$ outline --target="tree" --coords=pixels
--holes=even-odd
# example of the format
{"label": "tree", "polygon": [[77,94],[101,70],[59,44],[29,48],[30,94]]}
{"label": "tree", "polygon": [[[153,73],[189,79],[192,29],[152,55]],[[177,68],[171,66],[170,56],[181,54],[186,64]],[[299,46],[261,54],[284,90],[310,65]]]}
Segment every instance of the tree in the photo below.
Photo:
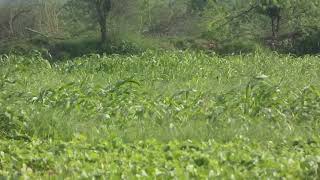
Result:
{"label": "tree", "polygon": [[100,28],[101,38],[101,44],[105,44],[107,40],[107,18],[109,11],[110,13],[111,7],[111,0],[91,0],[91,3],[94,3],[96,11],[97,11],[97,17]]}
{"label": "tree", "polygon": [[320,12],[320,0],[241,0],[233,1],[209,0],[209,4],[205,9],[205,15],[208,20],[204,22],[204,26],[209,30],[205,33],[206,37],[217,41],[225,50],[225,44],[230,45],[233,52],[241,47],[256,45],[259,48],[266,45],[274,50],[285,52],[303,53],[304,52],[319,52]]}
{"label": "tree", "polygon": [[107,21],[108,15],[111,10],[112,4],[111,0],[70,0],[65,6],[66,10],[71,12],[68,13],[75,13],[71,16],[77,17],[81,17],[81,21],[82,21],[87,18],[87,22],[93,21],[97,23],[98,23],[100,30],[100,41],[101,45],[106,44],[107,40]]}
{"label": "tree", "polygon": [[33,21],[27,21],[25,17],[23,16],[27,15],[30,17],[32,13],[32,1],[11,0],[11,1],[7,0],[2,2],[2,5],[0,11],[0,34],[1,36],[12,37],[19,35],[24,31],[23,26],[23,24],[31,25]]}
{"label": "tree", "polygon": [[257,12],[267,16],[271,19],[271,26],[272,36],[274,40],[278,35],[280,27],[281,14],[283,10],[285,11],[288,7],[290,3],[284,0],[280,1],[276,0],[260,0],[256,1],[257,5]]}
{"label": "tree", "polygon": [[[258,12],[270,18],[271,20],[271,25],[272,35],[271,39],[272,43],[272,47],[274,48],[275,43],[280,44],[284,42],[289,45],[290,49],[294,49],[293,46],[299,42],[298,46],[306,47],[309,42],[312,46],[317,43],[319,44],[319,38],[317,37],[320,31],[319,20],[319,12],[320,4],[318,0],[258,0]],[[314,47],[308,47],[307,49],[314,49]],[[313,39],[316,41],[311,41],[311,44],[309,39]],[[282,26],[280,33],[280,25]],[[301,39],[305,39],[302,42]],[[317,48],[320,46],[318,45]]]}
{"label": "tree", "polygon": [[58,10],[61,6],[62,2],[57,0],[3,0],[0,7],[0,38],[6,39],[15,38],[20,38],[31,37],[34,33],[31,32],[30,29],[40,32],[44,34],[53,33],[58,33],[59,27],[59,15]]}

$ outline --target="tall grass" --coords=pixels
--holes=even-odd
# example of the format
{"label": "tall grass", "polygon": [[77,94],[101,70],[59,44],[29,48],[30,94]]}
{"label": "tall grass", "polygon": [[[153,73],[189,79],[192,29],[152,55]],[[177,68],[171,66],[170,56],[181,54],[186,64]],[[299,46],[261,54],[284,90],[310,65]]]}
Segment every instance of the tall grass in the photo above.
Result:
{"label": "tall grass", "polygon": [[273,54],[255,54],[225,57],[212,56],[200,53],[186,52],[146,52],[140,55],[128,56],[113,55],[109,56],[90,55],[68,61],[52,64],[38,56],[26,57],[10,55],[1,57],[0,77],[0,115],[1,119],[0,132],[2,137],[13,138],[25,137],[30,138],[58,139],[69,140],[78,134],[82,134],[93,140],[114,136],[120,137],[126,141],[133,141],[153,138],[163,141],[178,139],[182,140],[189,139],[201,141],[211,139],[226,141],[242,136],[257,140],[273,140],[280,141],[297,138],[312,138],[319,135],[320,97],[319,81],[320,65],[318,57],[311,57],[298,58]]}

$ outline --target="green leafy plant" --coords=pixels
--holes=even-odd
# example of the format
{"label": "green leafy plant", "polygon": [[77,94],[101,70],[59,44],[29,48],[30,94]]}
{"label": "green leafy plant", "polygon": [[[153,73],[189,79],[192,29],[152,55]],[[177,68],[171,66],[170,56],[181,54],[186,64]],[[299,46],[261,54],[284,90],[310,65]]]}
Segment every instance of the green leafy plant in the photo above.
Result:
{"label": "green leafy plant", "polygon": [[35,51],[31,56],[8,55],[0,56],[0,178],[25,178],[40,179],[55,178],[59,179],[70,178],[145,179],[193,179],[221,179],[225,178],[248,179],[262,178],[317,179],[319,175],[320,111],[319,56],[296,57],[271,53],[260,53],[220,57],[202,52],[176,51],[147,51],[134,55],[109,55],[91,54],[70,60],[51,63],[42,57],[40,52]]}

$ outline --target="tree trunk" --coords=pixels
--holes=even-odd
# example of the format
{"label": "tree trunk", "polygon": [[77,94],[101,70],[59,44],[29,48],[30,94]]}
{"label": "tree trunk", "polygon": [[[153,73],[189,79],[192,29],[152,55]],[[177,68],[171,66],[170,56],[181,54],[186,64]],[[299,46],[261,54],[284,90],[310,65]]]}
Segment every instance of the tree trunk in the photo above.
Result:
{"label": "tree trunk", "polygon": [[9,33],[9,37],[13,37],[14,35],[14,30],[13,26],[14,16],[12,10],[10,10],[10,16],[8,22]]}
{"label": "tree trunk", "polygon": [[278,33],[280,29],[280,18],[282,17],[278,16],[277,15],[277,19],[276,32]]}
{"label": "tree trunk", "polygon": [[100,27],[100,31],[101,35],[100,33],[101,39],[100,39],[101,41],[101,45],[105,45],[107,41],[107,28],[106,19],[102,18],[101,19],[99,22]]}
{"label": "tree trunk", "polygon": [[107,17],[109,10],[110,12],[111,6],[111,1],[109,0],[96,0],[95,3],[98,19],[99,24],[100,28],[101,38],[101,47],[103,47],[107,42]]}
{"label": "tree trunk", "polygon": [[274,17],[271,17],[271,21],[272,31],[272,36],[274,40],[276,36],[275,24],[275,20]]}

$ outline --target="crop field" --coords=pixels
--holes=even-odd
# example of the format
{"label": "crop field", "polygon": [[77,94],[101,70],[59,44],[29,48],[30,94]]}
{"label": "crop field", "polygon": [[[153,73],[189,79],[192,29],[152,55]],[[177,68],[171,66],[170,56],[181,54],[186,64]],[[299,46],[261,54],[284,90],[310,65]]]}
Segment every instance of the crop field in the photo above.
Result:
{"label": "crop field", "polygon": [[33,179],[79,179],[216,179],[320,179],[320,57],[314,56],[296,57],[267,53],[221,57],[198,52],[157,52],[149,51],[142,54],[129,56],[115,55],[107,56],[89,55],[71,60],[52,63],[38,55],[28,56],[7,55],[0,56],[0,179],[12,178]]}

